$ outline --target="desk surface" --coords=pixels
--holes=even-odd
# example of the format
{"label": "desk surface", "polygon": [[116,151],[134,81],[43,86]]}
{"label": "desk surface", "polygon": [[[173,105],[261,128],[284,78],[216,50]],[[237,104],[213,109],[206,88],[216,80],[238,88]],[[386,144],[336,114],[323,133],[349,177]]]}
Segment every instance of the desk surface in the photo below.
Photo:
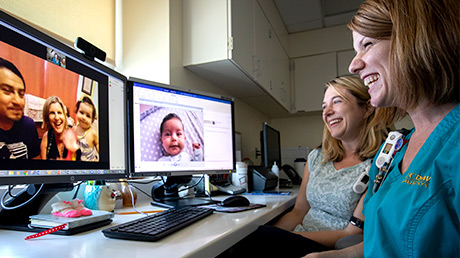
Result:
{"label": "desk surface", "polygon": [[[49,235],[29,240],[23,238],[33,233],[16,231],[0,230],[0,257],[112,257],[124,257],[128,258],[141,257],[195,257],[214,257],[222,252],[256,229],[260,225],[265,224],[286,210],[294,205],[297,190],[288,189],[294,193],[290,196],[270,195],[245,195],[253,203],[266,204],[268,207],[236,213],[221,213],[217,212],[157,242],[147,242],[120,240],[107,238],[101,233],[101,228],[71,236]],[[112,223],[104,228],[138,218],[143,215],[115,215]],[[140,210],[153,210],[157,208],[146,202],[135,206]],[[212,199],[221,200],[228,196],[219,196]],[[129,211],[130,209],[125,208],[117,211]]]}

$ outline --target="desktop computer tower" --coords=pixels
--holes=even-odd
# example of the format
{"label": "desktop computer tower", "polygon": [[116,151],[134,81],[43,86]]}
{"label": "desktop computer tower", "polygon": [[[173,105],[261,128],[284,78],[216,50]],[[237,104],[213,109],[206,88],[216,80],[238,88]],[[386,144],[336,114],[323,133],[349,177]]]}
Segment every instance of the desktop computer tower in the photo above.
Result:
{"label": "desktop computer tower", "polygon": [[278,179],[276,175],[270,171],[270,169],[263,166],[249,166],[248,169],[248,187],[250,192],[255,191],[255,192],[259,192],[271,190],[275,189],[278,181]]}

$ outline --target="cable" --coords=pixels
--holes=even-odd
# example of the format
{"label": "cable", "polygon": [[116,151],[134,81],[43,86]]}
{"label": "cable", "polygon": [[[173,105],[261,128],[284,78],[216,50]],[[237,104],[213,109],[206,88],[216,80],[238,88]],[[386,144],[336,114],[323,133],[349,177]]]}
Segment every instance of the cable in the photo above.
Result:
{"label": "cable", "polygon": [[8,191],[7,191],[9,196],[13,198],[17,198],[17,195],[12,195],[12,193],[11,192],[14,187],[14,185],[12,188],[12,185],[8,185]]}
{"label": "cable", "polygon": [[[203,174],[199,180],[193,185],[185,187],[181,189],[178,189],[176,192],[178,193],[182,191],[186,191],[198,185],[203,179],[205,175]],[[163,185],[165,185],[165,190],[166,188],[166,182],[162,176],[161,179],[163,181]]]}
{"label": "cable", "polygon": [[130,182],[127,181],[128,187],[131,197],[131,201],[133,210],[134,210],[140,214],[147,215],[148,215],[148,214],[138,210],[137,208],[136,210],[135,204],[134,195],[131,188]]}
{"label": "cable", "polygon": [[153,179],[149,181],[131,181],[131,184],[151,184],[151,183],[160,181],[160,179]]}
{"label": "cable", "polygon": [[178,190],[178,192],[183,191],[185,191],[195,187],[196,186],[202,181],[205,175],[203,174],[199,180],[194,185],[190,186],[188,186],[180,190]]}
{"label": "cable", "polygon": [[[136,209],[134,201],[134,195],[131,188],[132,187],[136,188],[138,190],[149,197],[149,198],[153,198],[153,197],[134,185],[133,183],[138,184],[149,184],[153,182],[160,181],[159,179],[155,179],[148,182],[132,182],[126,181],[127,185],[128,183],[128,188],[130,192],[131,198],[131,202],[133,210],[134,210],[140,214],[147,215],[149,215],[148,214],[138,210],[139,209]],[[205,175],[203,174],[197,182],[193,185],[177,191],[178,192],[188,190],[198,185],[203,179]],[[208,196],[212,202],[213,200],[208,191],[206,191]],[[163,182],[164,185],[166,183],[163,177],[161,177],[161,179]]]}
{"label": "cable", "polygon": [[[204,173],[199,180],[195,184],[184,189],[180,190],[181,191],[187,190],[196,186],[202,181],[205,175]],[[211,202],[212,200],[214,203],[214,200],[212,198],[210,193],[208,192],[210,191],[205,190],[205,196],[206,194],[209,198]]]}
{"label": "cable", "polygon": [[[153,180],[140,182],[132,181],[125,181],[129,184],[128,185],[133,187],[150,198],[152,198],[152,196],[144,191],[140,188],[135,185],[136,184],[150,184],[154,182],[160,181],[159,179],[155,179]],[[118,181],[114,181],[112,182],[119,183],[119,181]]]}
{"label": "cable", "polygon": [[214,202],[216,202],[212,199],[211,194],[208,190],[205,190],[205,195],[207,195],[209,197],[210,201]]}
{"label": "cable", "polygon": [[[131,181],[131,184],[150,184],[154,182],[160,181],[160,179],[151,179],[153,180],[145,181]],[[123,181],[118,180],[107,180],[104,182],[109,183],[119,183]]]}
{"label": "cable", "polygon": [[153,197],[138,187],[133,184],[131,186],[137,189],[137,190],[141,192],[150,198],[151,198]]}
{"label": "cable", "polygon": [[[12,210],[20,208],[26,205],[32,201],[41,193],[44,188],[44,185],[46,184],[41,184],[40,188],[36,192],[31,198],[23,203],[16,206],[10,207],[6,206],[4,202],[4,200],[7,194],[8,194],[11,196],[12,196],[10,192],[14,187],[12,188],[9,187],[8,191],[5,192],[2,197],[0,203],[2,209],[7,210]],[[18,196],[16,195],[17,196],[13,197],[14,199]],[[26,189],[25,189],[22,191],[26,191]]]}
{"label": "cable", "polygon": [[73,200],[74,198],[75,200],[77,196],[81,185],[83,183],[81,180],[77,185],[77,187],[72,199]]}
{"label": "cable", "polygon": [[[138,187],[133,184],[150,184],[154,182],[161,181],[158,179],[154,179],[149,181],[141,181],[143,182],[130,181],[132,182],[126,181],[127,185],[128,183],[128,187],[131,197],[131,201],[132,207],[135,211],[139,213],[139,214],[148,215],[148,214],[138,210],[139,209],[136,209],[134,201],[134,195],[132,191],[131,187],[133,187],[144,194],[150,198],[152,198],[153,197]],[[114,181],[105,181],[108,183],[120,183],[120,181],[116,180],[112,180]]]}

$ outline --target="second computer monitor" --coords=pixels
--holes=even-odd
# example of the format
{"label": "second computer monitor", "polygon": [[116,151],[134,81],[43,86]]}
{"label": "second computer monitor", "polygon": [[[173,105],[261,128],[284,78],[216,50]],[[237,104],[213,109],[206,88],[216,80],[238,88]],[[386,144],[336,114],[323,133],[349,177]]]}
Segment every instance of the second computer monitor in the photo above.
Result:
{"label": "second computer monitor", "polygon": [[150,176],[154,175],[169,176],[180,176],[196,174],[232,173],[235,168],[233,99],[225,97],[183,89],[153,82],[130,78],[128,82],[129,94],[131,145],[131,176]]}
{"label": "second computer monitor", "polygon": [[263,128],[261,132],[261,138],[262,160],[262,166],[270,168],[274,165],[274,161],[281,168],[281,153],[280,136],[280,132],[275,129],[266,123],[263,123]]}

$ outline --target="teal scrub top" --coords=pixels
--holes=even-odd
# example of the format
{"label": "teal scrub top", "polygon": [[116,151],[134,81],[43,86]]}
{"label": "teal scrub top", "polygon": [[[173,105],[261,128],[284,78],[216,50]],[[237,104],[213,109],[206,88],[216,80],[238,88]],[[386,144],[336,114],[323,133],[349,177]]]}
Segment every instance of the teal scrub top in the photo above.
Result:
{"label": "teal scrub top", "polygon": [[[373,180],[378,171],[374,161],[370,172],[370,180],[367,194],[364,201],[365,226],[364,231],[364,257],[460,257],[459,223],[460,217],[460,106],[459,103],[437,126],[423,145],[405,173],[401,174],[399,167],[407,148],[407,144],[396,154],[388,176],[376,193],[372,193],[374,183]],[[415,129],[413,129],[405,139],[410,139]]]}

